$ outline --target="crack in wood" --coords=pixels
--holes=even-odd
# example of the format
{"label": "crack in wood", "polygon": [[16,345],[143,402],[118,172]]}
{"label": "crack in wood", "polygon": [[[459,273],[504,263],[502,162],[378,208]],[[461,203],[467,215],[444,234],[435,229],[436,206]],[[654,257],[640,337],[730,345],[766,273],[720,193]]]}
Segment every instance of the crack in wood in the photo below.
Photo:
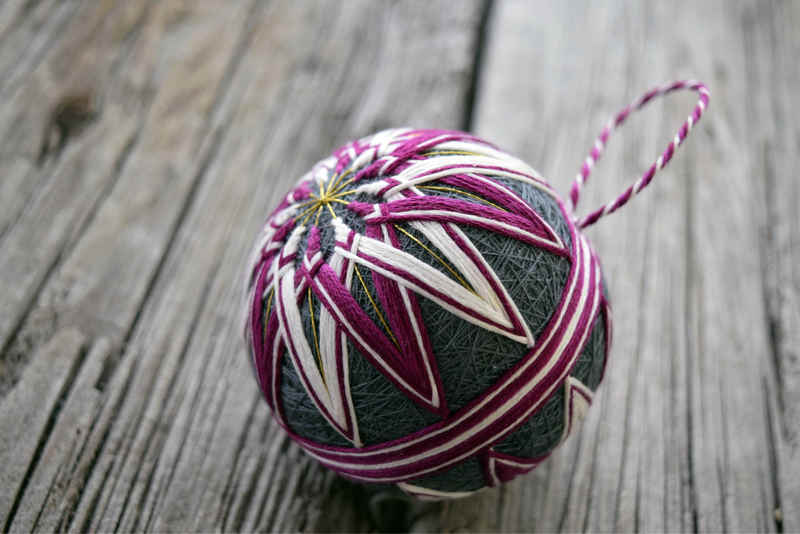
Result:
{"label": "crack in wood", "polygon": [[[31,313],[35,308],[40,296],[64,258],[68,257],[83,234],[90,228],[96,214],[110,194],[118,180],[126,163],[130,157],[138,137],[135,133],[122,149],[115,162],[110,174],[110,178],[87,210],[85,215],[77,226],[77,231],[72,234],[72,238],[65,238],[61,247],[58,248],[49,264],[38,282],[30,292],[26,306],[21,309],[18,320],[11,330],[0,350],[0,360],[9,359],[8,353],[11,351]],[[17,382],[13,370],[9,370],[10,377],[3,377],[2,389],[0,387],[0,398]],[[25,351],[30,352],[31,348],[27,347]],[[23,361],[21,367],[27,362]]]}
{"label": "crack in wood", "polygon": [[[700,528],[699,519],[697,490],[695,478],[695,427],[694,412],[695,384],[694,366],[700,367],[698,361],[703,355],[694,349],[697,339],[696,332],[701,330],[700,319],[701,315],[696,309],[694,302],[695,291],[697,290],[694,270],[697,264],[696,256],[694,230],[694,210],[695,200],[693,182],[684,189],[684,213],[685,237],[684,246],[685,250],[684,269],[685,277],[683,288],[685,323],[684,339],[687,364],[686,369],[687,404],[686,422],[687,434],[687,449],[689,513],[692,521],[692,531],[697,534]],[[700,404],[704,399],[700,394]],[[704,377],[700,376],[701,382]]]}
{"label": "crack in wood", "polygon": [[67,376],[63,383],[40,435],[30,462],[16,492],[16,495],[6,517],[3,532],[9,532],[12,525],[22,498],[28,486],[29,481],[41,457],[49,436],[55,425],[71,386],[88,352],[88,348],[85,339],[77,348],[78,353],[71,365]]}
{"label": "crack in wood", "polygon": [[476,105],[477,95],[481,81],[481,76],[485,75],[484,70],[484,56],[486,52],[490,21],[494,4],[494,0],[483,0],[474,39],[473,51],[474,51],[471,71],[464,101],[464,108],[461,129],[468,132],[473,130],[474,114]]}

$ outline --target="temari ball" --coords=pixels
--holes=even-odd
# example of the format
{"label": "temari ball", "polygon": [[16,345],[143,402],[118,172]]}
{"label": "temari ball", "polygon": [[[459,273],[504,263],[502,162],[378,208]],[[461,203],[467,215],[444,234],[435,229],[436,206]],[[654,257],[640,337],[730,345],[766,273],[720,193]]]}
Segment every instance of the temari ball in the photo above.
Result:
{"label": "temari ball", "polygon": [[407,493],[440,497],[463,494],[508,480],[535,467],[568,434],[585,411],[601,379],[607,352],[610,324],[599,265],[586,238],[570,222],[560,198],[531,167],[480,139],[461,132],[398,129],[384,131],[344,146],[302,178],[269,218],[259,241],[252,274],[250,328],[257,378],[277,420],[310,455],[347,477],[367,482],[398,483]]}
{"label": "temari ball", "polygon": [[[580,189],[600,151],[591,152],[566,204],[532,167],[481,139],[461,131],[390,129],[347,144],[313,167],[280,202],[259,236],[249,267],[246,334],[258,383],[278,423],[312,457],[347,478],[373,484],[396,484],[407,493],[426,499],[461,497],[484,487],[498,485],[534,468],[577,427],[602,379],[611,339],[610,309],[598,259],[580,228],[620,206],[649,182],[689,132],[682,130],[659,161],[615,202],[580,222],[571,215]],[[647,94],[604,129],[597,146],[604,144],[612,127],[657,94],[688,87],[689,81],[677,83]],[[707,90],[704,96],[689,125],[697,121],[707,101]]]}

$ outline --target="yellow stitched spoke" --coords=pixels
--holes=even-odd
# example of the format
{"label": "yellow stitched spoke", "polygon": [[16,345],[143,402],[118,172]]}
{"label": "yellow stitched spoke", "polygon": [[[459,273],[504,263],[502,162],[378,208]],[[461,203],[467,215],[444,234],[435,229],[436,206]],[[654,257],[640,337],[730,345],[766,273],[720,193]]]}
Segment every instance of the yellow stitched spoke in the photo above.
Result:
{"label": "yellow stitched spoke", "polygon": [[478,156],[483,155],[475,152],[454,150],[433,150],[422,153],[426,156],[439,155],[461,155]]}
{"label": "yellow stitched spoke", "polygon": [[309,213],[313,213],[313,212],[316,208],[316,206],[311,206],[305,210],[299,215],[294,218],[297,220],[301,220],[301,224],[305,224],[305,220],[307,220],[308,216]]}
{"label": "yellow stitched spoke", "polygon": [[314,225],[317,226],[318,226],[320,217],[322,212],[323,212],[323,204],[320,204],[316,213],[315,221]]}
{"label": "yellow stitched spoke", "polygon": [[359,193],[359,191],[355,190],[348,190],[350,191],[346,191],[332,194],[327,197],[329,199],[336,198],[340,198],[345,196]]}
{"label": "yellow stitched spoke", "polygon": [[343,174],[337,174],[325,184],[325,187],[321,189],[322,193],[325,195],[329,194],[336,186],[341,179]]}
{"label": "yellow stitched spoke", "polygon": [[443,265],[450,273],[454,275],[465,288],[472,293],[475,294],[474,290],[469,285],[454,269],[437,254],[413,235],[399,226],[393,224],[393,227],[407,236],[414,241]]}
{"label": "yellow stitched spoke", "polygon": [[418,186],[418,189],[432,190],[437,191],[443,191],[455,193],[467,196],[492,206],[502,211],[509,211],[479,196],[459,189],[443,186],[438,186],[428,185],[426,186]]}
{"label": "yellow stitched spoke", "polygon": [[273,284],[268,294],[267,301],[267,305],[266,312],[264,318],[264,324],[263,328],[264,332],[264,337],[266,337],[268,321],[270,316],[271,307],[274,291],[274,284]]}
{"label": "yellow stitched spoke", "polygon": [[319,203],[320,202],[315,200],[315,201],[301,212],[296,218],[300,218],[306,215],[308,211],[314,211],[317,207]]}
{"label": "yellow stitched spoke", "polygon": [[368,289],[362,276],[358,268],[357,264],[354,263],[353,266],[356,274],[372,306],[384,328],[391,338],[394,344],[399,348],[399,344],[397,340],[389,327],[380,310],[376,304]]}
{"label": "yellow stitched spoke", "polygon": [[326,189],[326,193],[332,193],[338,185],[340,181],[350,174],[352,173],[352,169],[349,169],[343,173],[339,175],[331,182],[329,182],[329,186]]}
{"label": "yellow stitched spoke", "polygon": [[301,224],[304,226],[309,219],[313,214],[319,207],[318,203],[315,204],[306,209],[303,213],[296,217],[298,219],[302,219]]}
{"label": "yellow stitched spoke", "polygon": [[315,213],[317,216],[323,207],[319,204],[318,204],[314,206],[314,211],[310,212],[302,222],[303,226],[314,217]]}
{"label": "yellow stitched spoke", "polygon": [[308,298],[309,313],[311,320],[311,325],[316,351],[317,358],[318,360],[320,373],[322,377],[323,382],[327,388],[326,380],[323,365],[318,338],[316,330],[312,300],[312,293],[311,288],[309,285],[307,298]]}
{"label": "yellow stitched spoke", "polygon": [[295,206],[298,208],[302,208],[306,206],[308,206],[317,202],[319,201],[315,199],[316,200],[309,200]]}
{"label": "yellow stitched spoke", "polygon": [[330,194],[334,194],[340,191],[355,180],[355,176],[346,181],[337,185],[337,187],[329,192]]}
{"label": "yellow stitched spoke", "polygon": [[332,208],[329,202],[326,202],[325,205],[327,207],[331,214],[333,218],[337,218],[337,216],[333,209]]}
{"label": "yellow stitched spoke", "polygon": [[274,284],[273,284],[268,294],[267,301],[267,305],[265,317],[269,318],[274,291]]}
{"label": "yellow stitched spoke", "polygon": [[336,198],[329,198],[328,201],[331,202],[336,202],[342,204],[348,205],[349,203],[349,202]]}

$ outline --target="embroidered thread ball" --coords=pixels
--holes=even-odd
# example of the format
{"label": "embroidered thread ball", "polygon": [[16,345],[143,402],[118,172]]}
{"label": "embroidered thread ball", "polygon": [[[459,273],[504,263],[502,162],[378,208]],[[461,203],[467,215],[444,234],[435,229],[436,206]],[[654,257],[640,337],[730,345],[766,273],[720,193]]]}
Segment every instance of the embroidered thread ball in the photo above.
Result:
{"label": "embroidered thread ball", "polygon": [[[267,221],[254,250],[248,285],[246,335],[259,385],[278,422],[309,455],[348,478],[369,483],[394,484],[420,498],[460,497],[486,486],[494,486],[532,469],[565,439],[585,413],[603,376],[611,338],[611,316],[598,258],[580,229],[619,207],[649,183],[656,171],[666,164],[707,105],[708,92],[701,83],[685,81],[654,89],[607,124],[580,172],[566,204],[533,168],[476,136],[456,131],[389,129],[346,145],[313,167],[283,199]],[[573,214],[580,192],[612,129],[657,95],[685,87],[700,92],[700,102],[657,163],[615,201],[579,221]]]}

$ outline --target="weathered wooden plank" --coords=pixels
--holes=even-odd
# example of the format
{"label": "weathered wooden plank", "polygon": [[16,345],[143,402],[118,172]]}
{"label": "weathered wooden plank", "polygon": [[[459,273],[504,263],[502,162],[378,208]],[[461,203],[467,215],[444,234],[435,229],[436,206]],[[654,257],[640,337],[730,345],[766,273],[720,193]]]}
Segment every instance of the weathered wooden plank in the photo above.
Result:
{"label": "weathered wooden plank", "polygon": [[[203,152],[210,154],[215,136],[202,130],[203,123],[199,119],[214,105],[219,86],[227,74],[228,58],[235,57],[238,33],[229,33],[226,40],[216,35],[227,28],[240,26],[247,14],[246,6],[228,11],[226,16],[210,16],[211,4],[191,6],[205,15],[192,19],[194,14],[173,3],[155,10],[129,54],[128,72],[130,86],[159,84],[160,91],[138,122],[145,124],[138,135],[136,148],[141,156],[125,169],[73,253],[46,289],[41,307],[33,312],[55,312],[56,320],[69,322],[73,314],[80,315],[75,322],[85,331],[107,335],[117,344],[122,341],[135,318],[149,281],[172,234],[172,223],[181,216],[181,207],[202,169]],[[102,445],[119,406],[115,401],[101,415],[102,424],[94,428],[101,438],[93,444]],[[165,58],[161,50],[175,34],[182,35],[187,57],[172,53],[173,58]],[[108,95],[112,108],[116,97],[118,106],[130,106],[128,93],[131,89],[121,84],[122,93]],[[89,449],[82,460],[84,473],[96,462],[97,451]],[[197,163],[187,152],[205,140],[205,146]],[[187,31],[186,20],[205,23]],[[99,145],[101,154],[114,148]],[[208,52],[213,46],[219,56],[210,56]],[[184,166],[180,174],[174,165]],[[114,288],[106,294],[102,288]]]}
{"label": "weathered wooden plank", "polygon": [[[107,2],[100,6],[80,5],[75,2],[46,2],[30,3],[8,2],[3,4],[0,16],[0,66],[3,88],[0,92],[6,103],[0,109],[0,130],[3,139],[0,149],[5,168],[13,168],[0,185],[0,238],[19,216],[43,181],[52,178],[54,168],[38,157],[47,126],[53,126],[51,113],[61,100],[77,92],[91,91],[98,97],[108,79],[106,71],[112,62],[119,62],[123,47],[112,44],[121,42],[127,33],[135,28],[135,8],[110,10],[112,4]],[[14,77],[3,66],[5,60],[19,62],[38,46],[34,41],[41,41],[44,45],[38,53],[36,62],[23,65],[14,83],[9,83]],[[74,141],[78,133],[74,127],[67,141]],[[56,154],[50,153],[51,162]]]}
{"label": "weathered wooden plank", "polygon": [[[37,464],[38,468],[33,471],[14,521],[14,529],[23,532],[42,531],[51,532],[56,530],[65,508],[74,502],[78,495],[68,493],[70,479],[76,475],[74,471],[79,462],[102,399],[102,393],[96,386],[110,352],[110,343],[100,339],[85,357],[73,384],[67,384],[71,389],[62,402],[56,406],[59,410],[52,431],[46,436],[47,440]],[[42,388],[24,387],[27,391],[36,392]],[[23,389],[22,385],[14,391]],[[59,346],[58,350],[63,350],[63,346]]]}
{"label": "weathered wooden plank", "polygon": [[[7,106],[0,107],[0,129],[3,133],[2,163],[14,171],[3,187],[3,207],[10,207],[0,218],[0,267],[5,274],[0,293],[4,305],[0,309],[0,346],[4,352],[0,377],[0,394],[11,386],[37,343],[41,342],[39,330],[49,330],[50,317],[40,312],[38,320],[28,321],[29,328],[17,335],[21,322],[30,312],[48,277],[74,244],[116,182],[134,141],[141,118],[136,112],[141,99],[131,92],[137,84],[113,81],[112,65],[125,66],[126,34],[135,31],[140,19],[139,15],[129,16],[120,13],[112,26],[86,36],[87,28],[80,27],[80,20],[89,23],[92,30],[101,16],[92,13],[93,4],[88,4],[76,16],[75,36],[67,29],[44,60],[45,67],[29,73],[10,97]],[[103,108],[100,119],[80,136],[72,139],[61,156],[55,155],[38,166],[36,162],[49,110],[81,85],[94,91],[98,98],[107,85],[110,100]],[[53,80],[58,70],[68,70],[63,75],[65,86],[61,87]],[[8,347],[15,337],[17,345]]]}
{"label": "weathered wooden plank", "polygon": [[[763,212],[749,159],[753,151],[743,107],[748,80],[775,79],[774,73],[748,74],[740,45],[740,21],[758,11],[754,30],[769,44],[797,48],[797,39],[787,31],[775,31],[775,17],[788,27],[792,18],[747,4],[658,6],[570,4],[557,7],[520,2],[501,2],[493,13],[475,116],[477,132],[526,157],[565,192],[593,138],[610,113],[652,84],[683,76],[707,80],[715,94],[712,110],[674,163],[649,191],[621,213],[599,223],[589,234],[603,258],[616,318],[612,361],[598,399],[581,433],[535,474],[503,490],[449,507],[442,522],[459,526],[472,508],[501,506],[499,514],[481,514],[464,528],[517,530],[776,530],[772,512],[776,502],[796,504],[797,498],[770,461],[771,442],[770,411],[776,404],[775,390],[761,386],[772,377],[769,335],[765,327],[758,230]],[[674,97],[666,105],[654,105],[616,137],[587,189],[581,211],[613,197],[652,161],[691,106],[691,97]],[[772,248],[785,262],[778,287],[797,286],[787,265],[794,249],[788,237],[797,223],[784,206],[770,224],[784,224],[783,241]],[[796,289],[783,290],[793,295],[780,320],[783,329],[795,332]],[[794,73],[776,80],[781,92],[797,85]],[[789,465],[794,461],[792,440],[777,452]],[[767,125],[766,143],[777,134]],[[757,58],[773,53],[761,49],[752,54]],[[785,196],[796,199],[796,184]],[[792,361],[790,350],[777,358]]]}
{"label": "weathered wooden plank", "polygon": [[[132,142],[123,165],[85,224],[53,264],[19,300],[34,306],[14,319],[28,317],[17,336],[35,340],[71,324],[97,343],[89,355],[69,397],[50,435],[60,438],[76,413],[89,414],[88,432],[69,447],[45,446],[48,465],[34,465],[27,490],[17,497],[27,510],[10,518],[13,529],[130,530],[241,528],[288,530],[307,528],[366,529],[366,513],[352,497],[353,489],[303,456],[270,422],[265,404],[258,398],[241,341],[239,318],[241,267],[257,229],[280,192],[338,143],[376,127],[416,122],[457,128],[463,119],[480,4],[471,3],[454,12],[443,2],[420,9],[408,3],[386,7],[366,3],[295,5],[288,3],[236,5],[221,17],[216,3],[154,4],[135,19],[137,29],[124,43],[106,42],[126,65],[106,67],[124,77],[105,94],[102,119],[90,132],[101,132],[109,109],[121,108],[131,95],[137,100]],[[23,233],[31,223],[19,219],[7,234]],[[86,149],[108,153],[102,136]],[[152,88],[143,94],[131,91],[129,86]]]}
{"label": "weathered wooden plank", "polygon": [[762,380],[765,395],[770,399],[765,415],[770,421],[770,436],[774,449],[769,451],[772,468],[776,471],[775,490],[777,494],[775,520],[787,533],[800,530],[800,482],[797,476],[800,471],[800,343],[800,271],[797,266],[800,252],[800,217],[796,214],[800,198],[800,186],[794,176],[800,163],[797,149],[800,143],[797,125],[799,117],[795,102],[800,80],[800,68],[797,63],[800,42],[794,29],[800,20],[800,10],[796,4],[776,4],[772,10],[760,10],[755,5],[743,11],[739,20],[742,36],[744,81],[739,90],[745,104],[740,125],[747,134],[740,145],[747,155],[747,170],[752,178],[752,195],[760,205],[755,222],[758,229],[758,247],[754,252],[760,256],[764,297],[764,316],[769,344],[768,359],[771,371]]}
{"label": "weathered wooden plank", "polygon": [[[252,481],[238,482],[244,487],[265,488],[264,501],[257,500],[260,491],[238,509],[228,510],[218,497],[237,476],[240,463],[248,462],[250,457],[233,449],[217,436],[224,435],[242,436],[245,451],[254,451],[265,445],[263,407],[259,405],[254,419],[242,417],[252,399],[252,390],[231,388],[230,384],[250,384],[249,369],[243,360],[232,365],[227,358],[229,346],[221,343],[207,362],[189,361],[179,380],[184,381],[198,408],[184,402],[177,416],[175,427],[163,449],[164,453],[177,457],[159,464],[154,476],[154,488],[145,507],[156,507],[154,529],[200,528],[226,518],[225,526],[238,527],[237,518],[249,527],[293,530],[320,520],[329,521],[314,508],[326,504],[333,479],[316,465],[303,460],[290,469],[265,457]],[[365,71],[356,65],[398,61],[413,51],[386,47],[400,58],[386,57],[377,62],[373,55],[379,41],[397,39],[393,33],[385,34],[378,22],[386,15],[380,11],[353,5],[351,10],[336,18],[309,46],[336,52],[331,62],[339,55],[358,59],[350,73],[319,71],[310,77],[301,71],[295,75],[294,65],[286,65],[288,79],[280,92],[284,100],[279,104],[307,121],[296,125],[283,115],[275,119],[283,128],[267,128],[268,137],[252,143],[249,149],[242,151],[239,135],[250,135],[246,127],[221,147],[220,166],[231,172],[223,189],[247,198],[266,187],[270,194],[277,194],[287,182],[295,179],[321,151],[329,150],[330,139],[317,139],[319,132],[331,127],[328,117],[314,114],[320,104],[309,96],[323,94],[326,86],[340,84],[339,77],[348,77],[352,85],[350,91],[332,95],[327,105],[330,109],[355,108],[364,87],[371,88],[372,75],[357,76]],[[228,237],[234,250],[226,250],[225,255],[234,254],[235,261],[223,260],[211,290],[210,302],[224,302],[229,309],[238,306],[238,287],[230,285],[235,280],[253,232],[242,229],[241,233]],[[289,36],[300,26],[326,14],[315,10],[282,10],[269,16],[280,19]],[[446,112],[444,119],[452,125],[458,121],[460,111],[457,100],[442,109],[436,97],[426,101],[424,113]],[[258,92],[262,84],[254,83],[243,97],[239,113],[252,117],[252,109],[263,105],[264,97]],[[220,336],[219,327],[205,327],[203,320],[219,322],[217,316],[204,314],[192,346],[210,346],[205,336]],[[332,117],[341,125],[337,129],[342,141],[358,131],[360,118],[343,114]],[[363,25],[376,28],[365,35],[366,42],[340,45],[343,37]],[[265,213],[264,199],[256,195],[256,202],[247,217],[254,230]],[[311,136],[308,147],[298,146],[293,158],[288,161],[281,157],[298,135]],[[295,86],[297,74],[309,85],[308,93],[289,95],[285,88]],[[394,124],[405,110],[387,107],[378,113]],[[192,376],[224,377],[228,380],[211,387]],[[228,325],[222,339],[238,341],[238,324]],[[255,43],[265,39],[273,22],[256,29]],[[285,176],[274,185],[262,183],[261,176]],[[462,70],[467,71],[470,57],[464,53],[458,60]],[[257,53],[242,60],[261,64],[263,60]],[[301,47],[297,52],[300,58],[313,52]],[[196,491],[200,479],[206,484],[205,493]],[[468,29],[469,17],[455,26]],[[209,211],[230,212],[204,207],[197,216]],[[218,220],[199,223],[218,226]],[[406,87],[418,83],[418,79],[410,79]],[[293,447],[288,447],[290,457],[297,454]],[[266,66],[271,77],[276,66]],[[425,25],[410,25],[426,32]],[[170,504],[191,502],[191,507]],[[262,483],[261,479],[269,480],[271,488]],[[213,171],[213,181],[222,180]],[[250,426],[263,429],[255,433]],[[274,435],[275,429],[270,426],[268,432]]]}
{"label": "weathered wooden plank", "polygon": [[62,35],[63,28],[76,13],[76,2],[72,1],[61,2],[54,0],[40,2],[10,2],[0,15],[0,74],[0,92],[5,92],[14,88],[39,65],[54,41]]}
{"label": "weathered wooden plank", "polygon": [[29,467],[36,459],[41,443],[46,442],[52,419],[57,414],[58,402],[68,388],[80,361],[86,338],[75,330],[63,330],[38,352],[32,365],[28,366],[20,382],[20,386],[5,397],[0,405],[0,427],[3,431],[0,435],[0,463],[3,467],[2,476],[3,491],[0,495],[0,515],[3,519],[5,532],[9,526],[8,522],[19,503],[16,499],[26,477]]}
{"label": "weathered wooden plank", "polygon": [[[590,230],[611,288],[616,322],[615,344],[606,380],[581,433],[530,476],[464,501],[425,508],[414,530],[735,530],[794,531],[800,527],[800,413],[798,237],[800,186],[792,179],[799,142],[793,100],[800,83],[797,5],[737,3],[667,6],[498,3],[488,28],[476,108],[466,111],[482,5],[344,3],[230,3],[225,10],[210,2],[3,3],[0,7],[0,96],[1,161],[6,170],[0,187],[0,422],[0,522],[9,530],[370,530],[365,493],[305,458],[271,421],[254,385],[239,337],[240,271],[253,235],[281,191],[318,158],[346,139],[389,125],[460,127],[471,117],[477,132],[534,163],[563,192],[608,114],[653,83],[689,75],[708,81],[714,93],[711,111],[673,164],[641,198]],[[649,109],[617,135],[586,190],[581,212],[613,196],[647,166],[691,106],[691,97],[678,97]],[[40,166],[36,163],[43,124],[52,105],[86,80],[103,102],[99,119]]]}
{"label": "weathered wooden plank", "polygon": [[[17,344],[5,352],[0,390],[5,391],[11,386],[34,346],[42,341],[40,332],[50,330],[50,318],[44,310],[35,313],[26,330],[17,335],[20,322],[28,315],[46,280],[63,254],[76,240],[92,216],[106,189],[118,177],[115,168],[123,159],[134,134],[134,126],[119,114],[108,112],[107,121],[88,132],[83,144],[70,151],[54,170],[57,178],[46,182],[24,214],[10,230],[0,245],[0,268],[4,274],[4,282],[0,289],[4,305],[0,309],[0,347],[8,348],[15,335]],[[90,142],[101,143],[109,152],[98,153],[91,148]]]}
{"label": "weathered wooden plank", "polygon": [[[620,55],[605,54],[602,47],[594,44],[613,32],[623,41],[619,48],[632,49],[640,35],[623,33],[608,27],[618,17],[599,6],[565,5],[551,12],[524,2],[499,3],[494,14],[476,113],[476,131],[525,157],[547,175],[563,192],[585,154],[581,145],[590,146],[594,134],[617,104],[608,103],[631,97],[629,84],[621,85],[626,66]],[[635,493],[638,444],[631,451],[630,424],[635,381],[642,374],[641,336],[634,335],[636,325],[617,320],[614,353],[633,356],[613,361],[595,406],[580,435],[574,437],[537,472],[508,489],[501,489],[502,523],[484,515],[474,529],[583,530],[593,523],[590,529],[620,530],[633,529],[633,523],[618,518],[631,516],[627,503],[636,503],[629,495]],[[652,304],[652,284],[644,284],[645,272],[658,260],[649,255],[647,235],[635,218],[644,216],[641,204],[614,221],[616,231],[626,237],[612,243],[612,250],[596,235],[605,229],[592,230],[592,238],[603,257],[605,274],[610,283],[615,317],[636,317],[637,310]],[[599,169],[626,169],[615,183],[600,175],[587,192],[586,207],[606,199],[619,189],[621,180],[632,176],[632,162],[623,160],[621,152],[610,150]],[[458,503],[451,515],[458,515],[473,503]],[[625,156],[646,145],[643,138]],[[633,457],[632,468],[626,469],[626,453]],[[625,260],[644,256],[646,263]],[[519,65],[526,65],[526,75],[519,75]],[[569,81],[577,78],[586,82],[577,86]],[[579,62],[569,58],[588,56]],[[577,138],[587,139],[584,143],[574,143]]]}

